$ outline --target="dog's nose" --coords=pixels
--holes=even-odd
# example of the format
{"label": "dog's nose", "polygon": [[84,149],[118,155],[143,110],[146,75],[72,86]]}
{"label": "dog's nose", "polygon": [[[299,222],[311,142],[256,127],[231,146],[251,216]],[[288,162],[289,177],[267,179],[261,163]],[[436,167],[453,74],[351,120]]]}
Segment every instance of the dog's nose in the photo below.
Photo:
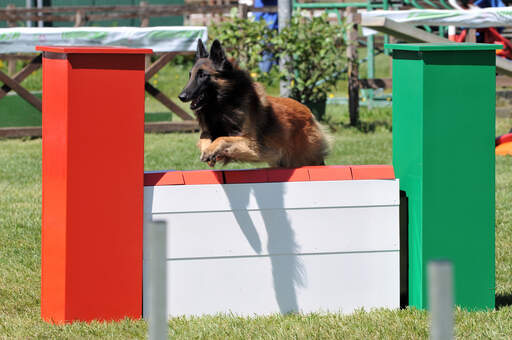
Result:
{"label": "dog's nose", "polygon": [[186,96],[185,92],[183,92],[179,94],[178,98],[183,102],[185,102],[187,99],[187,94]]}

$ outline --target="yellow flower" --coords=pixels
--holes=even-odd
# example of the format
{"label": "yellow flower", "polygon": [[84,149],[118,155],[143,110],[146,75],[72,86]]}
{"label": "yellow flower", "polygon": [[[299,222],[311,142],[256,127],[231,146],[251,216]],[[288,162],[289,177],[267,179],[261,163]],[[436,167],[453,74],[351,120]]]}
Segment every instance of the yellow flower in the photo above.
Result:
{"label": "yellow flower", "polygon": [[294,80],[291,80],[291,86],[293,87],[295,84]]}
{"label": "yellow flower", "polygon": [[367,101],[366,100],[366,98],[364,97],[360,100],[363,102]]}
{"label": "yellow flower", "polygon": [[157,78],[160,76],[157,74],[155,74],[154,77]]}
{"label": "yellow flower", "polygon": [[251,72],[250,74],[252,78],[257,78],[258,74],[254,72]]}
{"label": "yellow flower", "polygon": [[387,101],[391,101],[391,97],[387,97],[386,99]]}
{"label": "yellow flower", "polygon": [[153,82],[154,83],[152,84],[156,86],[158,84],[158,80],[154,80]]}
{"label": "yellow flower", "polygon": [[330,93],[332,94],[329,94],[329,98],[334,98],[334,94]]}

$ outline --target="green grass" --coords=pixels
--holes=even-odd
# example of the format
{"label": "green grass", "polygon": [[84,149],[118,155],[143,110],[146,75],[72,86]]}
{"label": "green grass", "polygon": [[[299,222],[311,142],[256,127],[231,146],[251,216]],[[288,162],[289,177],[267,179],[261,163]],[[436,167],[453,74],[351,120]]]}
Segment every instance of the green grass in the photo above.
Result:
{"label": "green grass", "polygon": [[[40,303],[41,171],[41,139],[0,140],[0,338],[10,339],[15,338],[109,338],[114,339],[145,338],[147,329],[146,322],[129,320],[113,323],[76,323],[64,326],[54,326],[40,321]],[[175,318],[170,320],[171,336],[178,339],[428,339],[428,313],[413,309],[392,311],[386,310],[360,311],[350,315],[327,314],[274,316],[247,318],[222,315],[213,317],[189,318]],[[493,311],[471,312],[456,310],[456,330],[458,339],[510,339],[512,334],[512,209],[512,157],[497,157],[496,164],[496,293],[499,308]],[[333,131],[334,146],[326,164],[390,164],[392,156],[391,145],[391,108],[361,109],[361,130],[348,127],[348,113],[345,105],[329,105],[327,109],[327,123]],[[198,134],[145,134],[145,170],[178,169],[203,169],[208,167],[199,161],[199,155],[195,145]],[[151,82],[174,99],[187,81],[190,64],[166,66]],[[146,97],[146,122],[170,118],[167,109],[150,97]],[[23,115],[10,120],[8,124],[17,124],[16,118],[30,120],[30,124],[41,119],[24,109],[7,109],[5,103],[10,97],[0,100],[0,126],[8,120],[2,114],[6,111]],[[389,57],[380,55],[377,59],[377,77],[389,77]],[[498,118],[496,130],[497,135],[507,132],[512,126],[512,118]],[[36,74],[23,82],[31,91],[41,90],[40,75]],[[337,96],[346,96],[346,84],[341,80],[333,93]],[[239,168],[260,167],[265,164],[233,163],[226,168]],[[276,95],[279,89],[275,86],[267,89],[270,94]],[[366,71],[364,66],[360,69],[363,78]],[[187,110],[189,105],[177,103]],[[366,55],[362,50],[360,56]]]}
{"label": "green grass", "polygon": [[[41,113],[27,102],[17,95],[8,95],[0,100],[0,127],[10,127],[33,126],[41,126],[42,118]],[[41,95],[36,95],[40,98],[41,98]]]}
{"label": "green grass", "polygon": [[[41,139],[25,140],[0,140],[0,338],[10,339],[15,338],[109,338],[113,339],[144,338],[147,330],[146,322],[127,320],[116,323],[79,323],[63,326],[53,326],[41,321],[39,312],[40,302],[41,147]],[[400,339],[426,339],[428,335],[428,316],[426,312],[413,309],[391,311],[387,310],[360,311],[350,315],[327,314],[296,315],[243,318],[226,315],[196,318],[175,318],[170,320],[171,333],[175,339]],[[512,334],[512,214],[510,206],[512,199],[512,157],[498,157],[496,163],[496,293],[499,306],[497,310],[482,312],[456,311],[456,330],[458,338],[479,339],[508,339]],[[362,120],[369,126],[376,126],[367,133],[346,126],[348,115],[343,106],[329,106],[330,123],[337,129],[333,132],[334,146],[327,164],[391,163],[390,109],[362,110]],[[145,170],[207,168],[198,159],[199,154],[195,146],[198,134],[145,134]],[[512,118],[497,120],[497,133],[506,132],[512,125]],[[231,164],[228,168],[258,167],[263,165]]]}

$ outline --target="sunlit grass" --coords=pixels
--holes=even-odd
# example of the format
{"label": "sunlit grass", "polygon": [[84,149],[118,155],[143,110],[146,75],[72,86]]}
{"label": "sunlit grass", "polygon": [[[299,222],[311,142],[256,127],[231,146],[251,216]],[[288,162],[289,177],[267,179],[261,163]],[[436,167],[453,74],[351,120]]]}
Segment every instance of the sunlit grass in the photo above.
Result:
{"label": "sunlit grass", "polygon": [[[116,323],[79,323],[63,326],[52,326],[40,320],[40,260],[41,188],[41,139],[23,140],[0,140],[0,338],[49,338],[109,338],[114,339],[145,338],[147,327],[145,322],[129,320]],[[243,318],[232,316],[223,316],[192,318],[175,318],[170,320],[171,335],[177,339],[418,339],[428,338],[428,316],[426,312],[412,309],[394,311],[384,310],[357,312],[351,315],[328,314],[324,315],[296,315]],[[496,199],[496,293],[501,307],[496,311],[478,312],[456,311],[456,330],[459,338],[479,338],[508,339],[512,333],[512,218],[510,206],[512,199],[512,157],[498,157],[496,164]],[[369,163],[391,164],[391,132],[385,124],[377,127],[373,132],[365,133],[342,124],[348,122],[346,112],[336,106],[329,108],[329,114],[338,120],[337,130],[333,132],[334,144],[331,154],[327,160],[327,164],[362,164]],[[199,155],[196,148],[197,134],[145,134],[145,169],[150,170],[207,168],[199,160]],[[390,110],[362,112],[362,119],[369,124],[376,121],[391,121]],[[511,120],[498,120],[498,130],[504,131],[510,124]],[[227,168],[237,168],[265,166],[233,163]]]}

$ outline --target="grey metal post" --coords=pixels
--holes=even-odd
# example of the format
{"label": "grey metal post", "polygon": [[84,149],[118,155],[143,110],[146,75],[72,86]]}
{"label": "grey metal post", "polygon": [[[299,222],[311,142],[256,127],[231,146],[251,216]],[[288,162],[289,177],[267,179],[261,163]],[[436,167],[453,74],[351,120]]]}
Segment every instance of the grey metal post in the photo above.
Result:
{"label": "grey metal post", "polygon": [[[32,8],[32,0],[26,0],[26,8],[28,9]],[[26,23],[26,27],[32,27],[32,22],[29,20],[27,20]]]}
{"label": "grey metal post", "polygon": [[[37,0],[37,8],[43,8],[43,0]],[[41,20],[39,20],[38,23],[38,27],[43,27],[44,25],[43,21]],[[39,12],[39,16],[40,15],[43,13]]]}
{"label": "grey metal post", "polygon": [[150,244],[149,255],[150,277],[149,276],[150,301],[148,321],[149,325],[149,340],[158,340],[167,339],[168,335],[168,322],[167,299],[167,272],[166,263],[167,251],[166,247],[167,243],[167,226],[165,221],[145,221],[147,233],[150,241],[145,244]]}
{"label": "grey metal post", "polygon": [[[291,0],[278,0],[278,28],[280,32],[288,25],[291,17],[292,11],[292,4]],[[283,97],[287,97],[290,95],[289,80],[284,80],[280,82],[280,95]],[[286,63],[289,57],[288,56],[284,56],[280,58],[279,65],[280,70],[283,71]]]}
{"label": "grey metal post", "polygon": [[453,272],[452,263],[448,261],[429,261],[427,268],[428,274],[429,306],[431,318],[431,334],[430,338],[433,340],[446,340],[453,339],[454,334],[453,317],[453,309],[454,305],[453,292]]}

